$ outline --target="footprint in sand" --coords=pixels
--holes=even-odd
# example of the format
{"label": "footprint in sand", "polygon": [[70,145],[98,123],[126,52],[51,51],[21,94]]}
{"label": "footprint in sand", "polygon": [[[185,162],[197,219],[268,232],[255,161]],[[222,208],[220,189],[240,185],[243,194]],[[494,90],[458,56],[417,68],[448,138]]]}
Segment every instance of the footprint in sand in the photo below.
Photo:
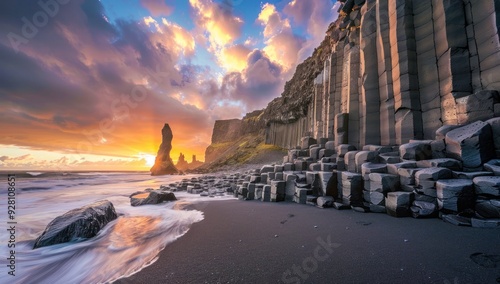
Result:
{"label": "footprint in sand", "polygon": [[477,264],[483,267],[488,268],[495,268],[497,267],[497,263],[500,263],[500,255],[490,255],[482,253],[475,253],[470,255],[471,260],[475,262]]}
{"label": "footprint in sand", "polygon": [[295,217],[295,215],[293,214],[288,214],[288,219],[286,219],[280,222],[281,224],[285,224],[288,220],[289,219]]}
{"label": "footprint in sand", "polygon": [[356,222],[356,224],[364,226],[367,226],[373,224],[370,222],[363,221],[360,221]]}

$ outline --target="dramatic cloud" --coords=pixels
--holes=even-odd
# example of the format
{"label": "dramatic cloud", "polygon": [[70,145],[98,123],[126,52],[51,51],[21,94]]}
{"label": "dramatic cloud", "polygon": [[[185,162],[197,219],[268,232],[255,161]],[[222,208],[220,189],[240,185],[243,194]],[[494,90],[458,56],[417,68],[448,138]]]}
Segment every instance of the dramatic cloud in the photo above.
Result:
{"label": "dramatic cloud", "polygon": [[275,84],[279,80],[281,73],[281,68],[273,63],[258,50],[254,50],[248,58],[248,67],[245,73],[246,80],[250,85],[257,86],[267,86]]}
{"label": "dramatic cloud", "polygon": [[[177,64],[182,57],[192,55],[194,48],[194,39],[182,27],[164,20],[159,23],[149,18],[140,23],[121,20],[112,25],[105,17],[103,8],[98,1],[74,1],[60,7],[60,13],[50,21],[25,43],[20,45],[17,53],[8,38],[0,38],[0,74],[0,127],[7,133],[0,138],[0,144],[25,146],[76,153],[88,153],[124,156],[136,155],[138,151],[157,152],[162,124],[168,121],[178,131],[173,143],[181,150],[201,156],[210,140],[212,115],[190,104],[175,99],[175,95],[186,85],[197,85],[197,82],[186,82],[184,75]],[[12,33],[23,36],[23,22],[19,19],[33,14],[40,8],[29,1],[16,1],[15,7],[5,7],[5,1],[0,4],[0,17]]]}
{"label": "dramatic cloud", "polygon": [[188,0],[193,9],[195,14],[195,19],[197,26],[201,29],[203,34],[208,36],[210,47],[214,49],[220,48],[233,43],[241,34],[241,28],[243,24],[243,20],[233,14],[229,5],[225,5],[216,3],[211,0]]}
{"label": "dramatic cloud", "polygon": [[171,14],[173,10],[173,7],[168,6],[165,2],[165,0],[140,0],[140,3],[147,9],[148,9],[152,16],[156,17],[159,16],[166,16]]}
{"label": "dramatic cloud", "polygon": [[289,20],[283,18],[274,5],[267,3],[263,5],[257,20],[264,28],[263,34],[266,39],[266,45],[263,50],[274,61],[281,65],[285,71],[293,70],[297,63],[298,55],[305,41],[302,37],[295,35],[292,30]]}
{"label": "dramatic cloud", "polygon": [[283,83],[282,70],[281,66],[274,63],[262,52],[258,50],[254,50],[248,55],[247,66],[242,73],[236,72],[230,73],[225,76],[222,83],[222,93],[231,98],[243,102],[249,112],[254,109],[259,109],[265,106],[273,95],[279,93]]}
{"label": "dramatic cloud", "polygon": [[269,38],[275,35],[284,31],[288,32],[292,30],[288,19],[282,19],[280,15],[277,11],[275,6],[271,4],[267,3],[264,4],[260,13],[258,17],[258,21],[263,24],[265,28],[263,32],[264,37]]}
{"label": "dramatic cloud", "polygon": [[186,30],[180,26],[174,23],[170,22],[164,18],[162,19],[161,24],[151,17],[147,17],[143,19],[144,24],[148,26],[153,29],[154,33],[150,37],[154,44],[160,47],[171,51],[177,57],[183,55],[188,57],[193,55],[195,50],[195,41],[192,35]]}
{"label": "dramatic cloud", "polygon": [[266,47],[263,49],[266,54],[275,61],[279,63],[286,71],[294,71],[295,67],[298,63],[298,55],[303,46],[305,42],[303,38],[296,36],[291,33],[287,32],[282,32],[270,38],[266,43]]}
{"label": "dramatic cloud", "polygon": [[227,71],[232,72],[236,71],[239,72],[243,71],[247,66],[247,58],[251,51],[252,50],[243,45],[235,45],[230,47],[229,47],[222,50],[219,57],[219,61],[222,67],[226,69]]}
{"label": "dramatic cloud", "polygon": [[318,46],[324,38],[326,29],[330,23],[337,19],[338,15],[337,11],[340,5],[340,2],[325,0],[292,0],[284,7],[284,14],[292,18],[294,23],[299,26],[305,26],[308,33],[312,37],[307,42],[302,50],[301,50],[299,58],[302,60],[309,56],[314,48]]}

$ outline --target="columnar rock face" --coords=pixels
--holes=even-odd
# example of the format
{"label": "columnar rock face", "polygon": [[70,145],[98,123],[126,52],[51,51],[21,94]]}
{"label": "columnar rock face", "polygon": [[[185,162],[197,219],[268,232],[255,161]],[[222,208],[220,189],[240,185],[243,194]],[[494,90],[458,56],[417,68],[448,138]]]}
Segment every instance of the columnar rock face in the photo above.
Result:
{"label": "columnar rock face", "polygon": [[360,116],[361,123],[360,126],[360,143],[364,145],[379,143],[381,138],[380,135],[380,127],[381,123],[380,116],[379,80],[378,67],[378,60],[377,56],[370,56],[377,53],[377,30],[375,25],[369,24],[376,22],[377,16],[377,10],[373,0],[368,2],[361,11],[364,15],[361,22],[360,37],[364,39],[360,42],[361,54],[361,70],[362,86],[360,96],[360,101],[368,104],[365,108],[361,107]]}
{"label": "columnar rock face", "polygon": [[309,121],[308,117],[303,117],[294,122],[285,124],[278,122],[271,122],[266,129],[266,143],[276,145],[288,149],[300,144],[301,138],[309,134],[309,126]]}
{"label": "columnar rock face", "polygon": [[159,148],[154,165],[151,169],[151,175],[161,175],[174,174],[179,173],[177,169],[174,165],[172,160],[170,156],[170,152],[172,148],[172,143],[173,135],[169,125],[165,124],[162,130],[162,142]]}
{"label": "columnar rock face", "polygon": [[[331,54],[327,57],[310,90],[312,99],[300,127],[304,136],[311,135],[315,138],[329,138],[339,144],[350,144],[359,148],[365,144],[398,145],[407,143],[413,139],[433,139],[437,129],[444,125],[464,125],[480,120],[484,121],[500,115],[500,98],[497,91],[500,85],[500,60],[500,43],[497,28],[500,17],[500,5],[494,0],[475,1],[465,0],[438,1],[434,0],[377,0],[357,1],[347,0],[342,2],[339,18],[331,24],[327,32],[331,47]],[[298,126],[283,123],[278,130],[272,123],[268,128],[267,137],[275,137],[277,133],[286,133]],[[285,145],[280,141],[285,139],[272,138],[268,142],[279,141],[276,145]]]}
{"label": "columnar rock face", "polygon": [[[390,145],[395,143],[395,136],[394,127],[395,123],[394,110],[394,102],[391,57],[389,39],[389,26],[388,1],[376,1],[375,7],[376,11],[376,22],[369,22],[377,32],[377,48],[379,87],[380,109],[379,111],[381,126],[380,125],[381,137],[381,143],[385,145]],[[365,58],[370,54],[374,54],[363,51]]]}

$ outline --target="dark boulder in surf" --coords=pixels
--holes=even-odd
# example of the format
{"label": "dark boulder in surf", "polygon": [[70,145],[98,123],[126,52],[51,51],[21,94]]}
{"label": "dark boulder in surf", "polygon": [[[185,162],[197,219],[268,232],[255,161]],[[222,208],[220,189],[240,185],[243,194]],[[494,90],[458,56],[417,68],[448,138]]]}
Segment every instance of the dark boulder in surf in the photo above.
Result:
{"label": "dark boulder in surf", "polygon": [[117,215],[114,207],[112,203],[106,200],[102,200],[83,207],[71,210],[62,215],[57,217],[49,223],[44,231],[36,240],[33,249],[61,243],[77,241],[94,237],[103,227],[111,221],[117,218]]}
{"label": "dark boulder in surf", "polygon": [[130,201],[132,206],[139,206],[149,204],[158,204],[167,201],[173,201],[177,200],[174,194],[174,193],[166,191],[142,191],[144,192],[139,192],[133,193],[130,197]]}

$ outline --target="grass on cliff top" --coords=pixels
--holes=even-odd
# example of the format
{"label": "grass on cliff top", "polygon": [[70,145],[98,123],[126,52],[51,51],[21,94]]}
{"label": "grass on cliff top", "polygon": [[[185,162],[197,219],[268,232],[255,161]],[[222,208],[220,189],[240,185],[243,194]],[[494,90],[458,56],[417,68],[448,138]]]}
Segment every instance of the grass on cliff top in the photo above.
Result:
{"label": "grass on cliff top", "polygon": [[205,167],[211,171],[216,171],[228,166],[238,166],[248,164],[269,164],[282,161],[283,156],[286,154],[286,150],[276,146],[265,144],[263,135],[250,135],[240,138],[237,141],[213,144],[208,147],[217,153],[217,159]]}
{"label": "grass on cliff top", "polygon": [[264,113],[262,110],[258,115],[247,117],[246,117],[242,120],[247,121],[251,121],[255,122],[260,120],[263,117]]}
{"label": "grass on cliff top", "polygon": [[219,148],[223,148],[231,146],[234,143],[232,142],[226,142],[222,143],[213,143],[209,145],[209,147],[217,149]]}
{"label": "grass on cliff top", "polygon": [[252,143],[244,142],[239,145],[243,145],[237,149],[234,153],[234,155],[230,155],[224,163],[224,164],[229,165],[256,164],[261,164],[274,163],[280,161],[287,152],[283,149],[273,145],[269,145],[262,142],[254,146],[248,147]]}
{"label": "grass on cliff top", "polygon": [[256,150],[261,151],[265,150],[269,150],[282,151],[286,153],[286,150],[278,146],[272,145],[273,144],[269,144],[259,143],[261,144],[257,145]]}

